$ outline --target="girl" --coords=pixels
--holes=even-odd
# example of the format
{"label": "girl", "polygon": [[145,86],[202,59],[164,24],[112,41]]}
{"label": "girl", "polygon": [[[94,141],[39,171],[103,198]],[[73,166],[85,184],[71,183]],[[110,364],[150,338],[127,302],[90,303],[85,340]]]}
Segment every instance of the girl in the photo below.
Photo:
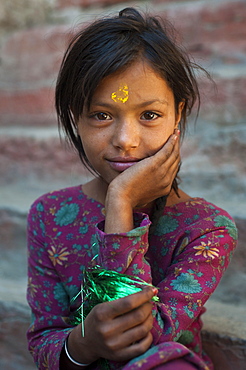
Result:
{"label": "girl", "polygon": [[[28,331],[29,348],[39,369],[78,369],[84,367],[132,370],[137,369],[213,369],[211,362],[202,350],[200,333],[202,328],[201,318],[205,303],[215,289],[228,265],[237,237],[235,224],[227,213],[201,198],[192,198],[177,187],[177,175],[180,165],[180,133],[184,134],[186,119],[199,95],[192,63],[170,37],[164,25],[156,18],[142,15],[132,8],[127,8],[114,17],[99,20],[80,32],[72,41],[64,57],[56,87],[56,107],[59,121],[83,162],[96,176],[87,184],[52,192],[41,197],[31,206],[28,221],[29,273],[28,298],[34,319]],[[71,325],[70,320],[81,303],[73,299],[80,290],[84,273],[94,262],[106,269],[138,277],[158,288],[148,286],[139,292],[110,302],[100,303],[93,308],[84,320],[84,336],[81,335],[81,324]],[[151,300],[158,292],[159,302]]]}

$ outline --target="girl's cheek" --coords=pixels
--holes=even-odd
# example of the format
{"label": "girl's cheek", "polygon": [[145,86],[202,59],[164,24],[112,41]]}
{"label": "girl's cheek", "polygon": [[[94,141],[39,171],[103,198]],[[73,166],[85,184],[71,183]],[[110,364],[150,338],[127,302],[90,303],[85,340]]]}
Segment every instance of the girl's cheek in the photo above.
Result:
{"label": "girl's cheek", "polygon": [[[152,151],[156,152],[160,150],[166,143],[172,134],[173,134],[175,129],[174,126],[174,125],[166,129],[166,128],[159,131],[160,132],[155,133],[151,139],[151,140]],[[150,140],[148,140],[149,141],[150,143]]]}

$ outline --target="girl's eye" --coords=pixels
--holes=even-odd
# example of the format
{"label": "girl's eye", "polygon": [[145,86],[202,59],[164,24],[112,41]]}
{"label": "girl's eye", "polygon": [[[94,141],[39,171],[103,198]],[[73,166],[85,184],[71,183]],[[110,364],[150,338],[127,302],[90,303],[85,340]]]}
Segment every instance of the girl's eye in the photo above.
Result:
{"label": "girl's eye", "polygon": [[145,112],[141,117],[141,119],[151,121],[149,120],[153,120],[161,116],[159,115],[158,114],[151,111],[147,111],[149,112]]}
{"label": "girl's eye", "polygon": [[106,113],[100,112],[95,114],[94,113],[93,117],[100,121],[111,120],[111,116]]}

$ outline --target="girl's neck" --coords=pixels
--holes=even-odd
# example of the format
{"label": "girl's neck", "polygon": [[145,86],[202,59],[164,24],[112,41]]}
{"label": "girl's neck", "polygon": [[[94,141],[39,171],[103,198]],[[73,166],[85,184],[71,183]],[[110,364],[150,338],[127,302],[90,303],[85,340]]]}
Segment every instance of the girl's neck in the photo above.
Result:
{"label": "girl's neck", "polygon": [[[107,193],[108,185],[102,178],[97,177],[82,186],[82,187],[84,194],[90,198],[94,199],[100,203],[104,205],[105,205],[105,201]],[[191,197],[180,189],[179,188],[179,193],[180,197],[178,197],[176,193],[172,190],[169,196],[168,195],[166,206],[170,206],[183,202],[188,201]],[[140,207],[140,209],[147,209],[151,210],[153,205],[153,202]]]}
{"label": "girl's neck", "polygon": [[104,205],[105,205],[105,201],[107,193],[108,185],[103,179],[97,177],[82,185],[82,189],[85,195],[89,197],[90,198],[94,199],[100,203]]}

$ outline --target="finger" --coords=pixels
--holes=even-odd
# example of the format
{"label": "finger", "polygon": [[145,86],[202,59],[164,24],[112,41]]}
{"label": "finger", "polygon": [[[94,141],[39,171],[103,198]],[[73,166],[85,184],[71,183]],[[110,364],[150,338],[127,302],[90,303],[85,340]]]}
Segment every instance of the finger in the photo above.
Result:
{"label": "finger", "polygon": [[139,356],[147,351],[151,345],[153,341],[153,338],[151,333],[149,332],[144,338],[137,342],[130,345],[117,353],[117,360],[120,361],[126,361],[136,357]]}
{"label": "finger", "polygon": [[178,135],[174,134],[172,134],[167,141],[157,153],[155,154],[156,158],[162,161],[166,161],[172,155],[173,151],[177,150],[178,147],[179,149],[179,139]]}
{"label": "finger", "polygon": [[168,184],[172,184],[173,181],[176,176],[180,166],[180,156],[178,155],[171,161],[170,159],[169,163],[166,164],[166,166],[169,166],[168,169],[164,168],[163,173],[163,175],[164,185],[168,186]]}
{"label": "finger", "polygon": [[171,134],[170,141],[170,145],[172,145],[172,150],[170,154],[170,156],[175,155],[179,154],[180,150],[180,137],[178,135],[174,134],[172,136]]}
{"label": "finger", "polygon": [[139,341],[143,339],[151,330],[153,326],[153,317],[152,312],[151,310],[145,319],[141,324],[134,326],[125,331],[122,335],[122,341],[124,341],[126,346]]}
{"label": "finger", "polygon": [[122,331],[122,327],[124,332],[128,330],[129,330],[134,327],[135,327],[144,323],[152,317],[152,313],[153,303],[149,302],[145,303],[139,307],[123,315],[116,317],[114,322],[117,329]]}
{"label": "finger", "polygon": [[175,132],[171,135],[170,136],[166,142],[164,144],[162,148],[163,150],[166,146],[166,148],[174,148],[174,147],[179,140],[179,133],[178,135],[176,129]]}
{"label": "finger", "polygon": [[162,174],[163,178],[163,180],[164,178],[168,184],[171,175],[172,178],[173,171],[176,175],[180,161],[180,156],[179,143],[175,143],[177,144],[174,146],[172,151],[169,157],[167,159],[164,154],[164,156],[162,160],[162,162],[159,166],[159,174]]}
{"label": "finger", "polygon": [[172,173],[173,169],[176,173],[176,167],[178,168],[180,161],[181,161],[180,154],[179,146],[175,146],[175,147],[170,157],[163,163],[163,167],[165,175],[169,173]]}
{"label": "finger", "polygon": [[[178,161],[176,162],[175,162],[169,171],[169,180],[168,184],[167,184],[165,189],[168,194],[171,192],[174,179],[176,178],[179,168],[179,166],[180,162]],[[164,186],[165,188],[165,183]]]}
{"label": "finger", "polygon": [[104,319],[113,318],[117,317],[118,316],[123,315],[139,307],[145,303],[150,301],[155,294],[156,296],[156,288],[146,287],[141,291],[123,298],[118,299],[114,301],[108,302],[103,303],[102,312],[103,316],[104,314]]}
{"label": "finger", "polygon": [[107,343],[107,345],[110,351],[118,352],[119,351],[131,345],[136,342],[140,341],[148,335],[148,334],[151,330],[153,326],[153,317],[151,313],[148,313],[150,314],[146,317],[145,321],[140,324],[130,328],[129,330],[124,330],[126,329],[124,325],[123,326],[121,325],[118,330],[116,330],[117,335],[113,336],[115,337],[108,338]]}

